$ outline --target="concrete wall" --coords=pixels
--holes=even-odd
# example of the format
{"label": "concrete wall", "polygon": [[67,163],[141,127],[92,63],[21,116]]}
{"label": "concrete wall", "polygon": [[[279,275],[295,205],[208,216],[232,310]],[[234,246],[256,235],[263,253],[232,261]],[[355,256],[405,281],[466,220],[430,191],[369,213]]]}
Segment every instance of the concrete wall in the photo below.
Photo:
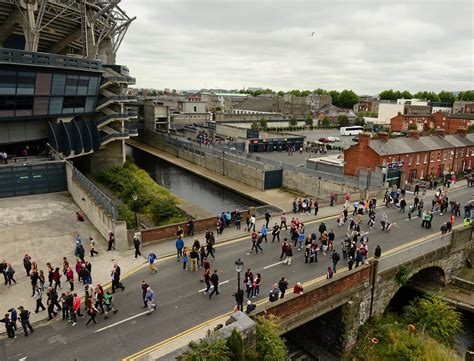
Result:
{"label": "concrete wall", "polygon": [[274,114],[215,114],[215,122],[248,122],[257,121],[263,118],[268,121],[273,120],[277,121],[286,120],[290,119],[288,115]]}
{"label": "concrete wall", "polygon": [[68,162],[66,162],[66,170],[68,191],[72,196],[77,205],[84,211],[87,217],[103,237],[107,239],[109,231],[113,231],[115,235],[116,239],[115,245],[117,250],[124,250],[129,248],[127,233],[126,222],[116,221],[96,203],[92,197],[77,183],[72,179],[73,166]]}
{"label": "concrete wall", "polygon": [[223,124],[216,124],[216,129],[215,133],[218,135],[227,137],[238,138],[242,138],[247,139],[247,129],[241,128],[235,126]]}
{"label": "concrete wall", "polygon": [[222,156],[219,156],[204,152],[197,154],[181,148],[177,148],[165,144],[165,140],[163,135],[156,133],[144,131],[139,135],[138,140],[148,145],[156,148],[180,158],[184,159],[194,164],[215,172],[222,175],[229,177],[243,183],[262,190],[264,186],[264,171],[250,167],[244,165],[227,159],[223,159]]}

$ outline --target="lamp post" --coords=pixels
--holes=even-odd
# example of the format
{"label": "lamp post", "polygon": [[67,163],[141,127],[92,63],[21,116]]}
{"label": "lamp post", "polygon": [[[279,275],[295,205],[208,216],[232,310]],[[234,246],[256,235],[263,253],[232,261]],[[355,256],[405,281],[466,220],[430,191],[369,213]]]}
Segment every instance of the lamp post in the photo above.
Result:
{"label": "lamp post", "polygon": [[135,229],[139,228],[138,227],[137,207],[137,203],[138,197],[137,193],[134,191],[131,196],[134,203],[135,221]]}
{"label": "lamp post", "polygon": [[237,273],[238,278],[237,279],[238,282],[237,287],[237,292],[240,292],[240,275],[242,271],[244,266],[244,262],[239,258],[236,262],[235,260],[235,269]]}

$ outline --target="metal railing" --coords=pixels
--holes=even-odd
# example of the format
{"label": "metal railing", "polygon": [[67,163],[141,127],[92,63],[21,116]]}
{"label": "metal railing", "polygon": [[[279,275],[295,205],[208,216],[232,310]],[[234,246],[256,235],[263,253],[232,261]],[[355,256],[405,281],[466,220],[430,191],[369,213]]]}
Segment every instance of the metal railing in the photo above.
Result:
{"label": "metal railing", "polygon": [[383,272],[392,268],[395,268],[403,264],[414,260],[420,257],[424,257],[425,255],[439,250],[448,247],[451,242],[452,233],[446,233],[448,234],[434,236],[415,244],[411,247],[402,249],[396,252],[394,252],[382,257],[379,261],[379,272]]}
{"label": "metal railing", "polygon": [[0,166],[11,166],[28,164],[37,163],[42,163],[56,160],[52,157],[48,156],[26,156],[28,157],[20,156],[8,156],[7,159],[7,163],[3,163],[3,161],[0,157]]}
{"label": "metal railing", "polygon": [[97,107],[102,105],[108,102],[115,101],[125,101],[134,99],[134,97],[130,97],[126,95],[113,95],[115,96],[111,96],[105,97],[102,99],[97,103]]}
{"label": "metal railing", "polygon": [[208,154],[241,164],[253,168],[263,171],[265,170],[265,164],[252,160],[237,156],[225,150],[220,150],[197,143],[185,140],[179,139],[175,137],[165,136],[165,142],[166,146],[175,148],[176,149],[182,149],[203,156],[206,154]]}
{"label": "metal railing", "polygon": [[128,84],[136,84],[136,78],[128,76],[112,76],[110,77],[105,77],[102,83],[103,84],[107,83],[108,82],[125,82]]}
{"label": "metal railing", "polygon": [[78,183],[81,187],[85,191],[107,212],[112,216],[114,220],[118,220],[119,216],[118,208],[117,204],[104,193],[92,182],[84,175],[77,169],[71,165],[73,170],[72,177],[74,181]]}
{"label": "metal railing", "polygon": [[128,130],[124,130],[126,131],[123,131],[111,133],[103,137],[102,136],[101,142],[102,144],[112,139],[123,138],[129,138],[130,136],[130,131]]}
{"label": "metal railing", "polygon": [[99,127],[102,126],[108,122],[108,120],[113,119],[128,119],[129,117],[129,113],[112,113],[114,114],[110,114],[103,117],[97,122],[97,126]]}
{"label": "metal railing", "polygon": [[92,60],[47,53],[31,52],[19,50],[0,48],[0,63],[30,65],[52,67],[78,69],[98,72],[102,72],[102,63],[99,61]]}
{"label": "metal railing", "polygon": [[283,209],[274,205],[262,205],[264,206],[259,206],[255,208],[255,216],[258,218],[262,218],[267,211],[270,213],[274,220],[277,219],[279,223],[279,217],[284,211]]}

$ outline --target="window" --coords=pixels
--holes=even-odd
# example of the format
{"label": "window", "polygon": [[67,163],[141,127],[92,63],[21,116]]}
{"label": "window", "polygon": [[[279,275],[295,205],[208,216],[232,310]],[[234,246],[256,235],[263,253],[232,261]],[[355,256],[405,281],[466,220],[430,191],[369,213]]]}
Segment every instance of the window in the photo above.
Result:
{"label": "window", "polygon": [[10,71],[0,71],[0,94],[3,95],[14,95],[16,91],[16,72]]}
{"label": "window", "polygon": [[197,108],[198,107],[194,106],[194,112],[197,112]]}
{"label": "window", "polygon": [[424,174],[424,170],[422,169],[420,173],[420,179],[423,179]]}
{"label": "window", "polygon": [[464,155],[464,149],[460,149],[460,157],[463,157]]}
{"label": "window", "polygon": [[416,159],[416,163],[417,165],[420,164],[420,154],[417,154]]}
{"label": "window", "polygon": [[52,91],[52,95],[64,95],[64,91],[66,80],[66,76],[62,74],[54,74],[53,76]]}
{"label": "window", "polygon": [[67,78],[65,91],[65,95],[76,95],[77,91],[77,86],[79,78],[78,76],[74,75],[68,75]]}
{"label": "window", "polygon": [[67,114],[75,112],[84,112],[84,108],[86,103],[86,97],[82,96],[78,96],[76,97],[70,96],[72,97],[64,97],[63,104],[63,114]]}
{"label": "window", "polygon": [[437,155],[437,160],[440,161],[441,159],[441,152],[438,152]]}
{"label": "window", "polygon": [[49,114],[53,115],[56,114],[61,114],[62,111],[63,97],[51,97],[50,99],[49,110]]}
{"label": "window", "polygon": [[425,153],[424,156],[424,164],[426,164],[428,160],[428,153]]}
{"label": "window", "polygon": [[454,150],[451,150],[450,153],[450,159],[453,159],[454,157]]}
{"label": "window", "polygon": [[408,159],[408,165],[411,166],[412,164],[412,156],[409,156]]}
{"label": "window", "polygon": [[34,96],[0,96],[0,110],[33,110],[33,104]]}
{"label": "window", "polygon": [[447,160],[447,153],[449,152],[445,151],[443,153],[443,159],[446,160]]}
{"label": "window", "polygon": [[434,162],[434,152],[431,152],[430,162]]}
{"label": "window", "polygon": [[35,82],[35,73],[25,72],[19,72],[17,78],[17,94],[20,95],[32,95],[34,94]]}

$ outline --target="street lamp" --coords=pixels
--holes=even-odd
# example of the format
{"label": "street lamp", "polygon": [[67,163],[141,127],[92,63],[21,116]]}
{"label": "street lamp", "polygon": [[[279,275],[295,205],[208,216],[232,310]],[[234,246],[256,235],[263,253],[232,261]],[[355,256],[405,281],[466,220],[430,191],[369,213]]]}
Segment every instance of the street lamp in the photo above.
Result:
{"label": "street lamp", "polygon": [[235,260],[235,269],[237,273],[238,277],[238,285],[237,292],[240,292],[240,275],[242,271],[244,266],[244,262],[239,258],[236,262]]}
{"label": "street lamp", "polygon": [[137,207],[138,194],[134,191],[131,196],[133,201],[134,201],[134,205],[135,219],[135,229],[139,228],[138,227]]}

